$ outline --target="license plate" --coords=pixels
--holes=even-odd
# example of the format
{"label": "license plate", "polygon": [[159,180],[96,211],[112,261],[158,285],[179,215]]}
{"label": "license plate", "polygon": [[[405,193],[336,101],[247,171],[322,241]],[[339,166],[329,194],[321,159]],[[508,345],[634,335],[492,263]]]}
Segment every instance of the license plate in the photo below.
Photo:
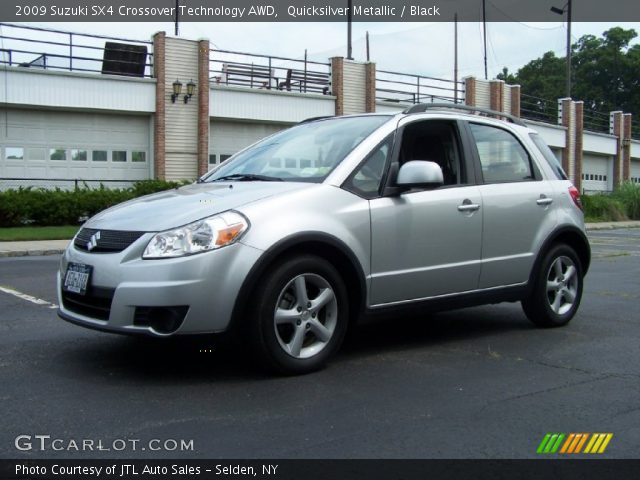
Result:
{"label": "license plate", "polygon": [[66,272],[63,284],[63,290],[81,295],[85,295],[89,284],[90,277],[92,270],[92,266],[78,263],[69,263]]}

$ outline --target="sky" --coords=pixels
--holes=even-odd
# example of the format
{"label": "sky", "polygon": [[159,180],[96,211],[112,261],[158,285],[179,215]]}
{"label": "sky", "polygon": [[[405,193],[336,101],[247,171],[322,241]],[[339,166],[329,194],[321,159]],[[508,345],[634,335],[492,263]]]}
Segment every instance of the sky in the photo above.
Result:
{"label": "sky", "polygon": [[[180,37],[191,39],[207,38],[215,48],[302,59],[306,48],[310,59],[324,61],[333,56],[346,56],[346,23],[207,23],[184,22],[180,24]],[[376,62],[379,69],[452,79],[454,66],[454,23],[362,23],[353,23],[353,53],[355,60],[366,60],[365,34],[370,33],[371,60]],[[553,51],[559,56],[563,56],[566,48],[566,24],[562,22],[550,23],[495,22],[487,24],[487,56],[489,78],[494,78],[505,66],[512,72],[548,51]],[[169,36],[174,34],[174,23],[28,23],[33,25],[77,32],[99,34],[143,40],[148,39],[157,31],[166,31]],[[470,75],[484,77],[482,23],[459,23],[459,78]],[[599,35],[613,26],[633,28],[640,33],[640,23],[575,23],[571,24],[573,42],[585,34]]]}

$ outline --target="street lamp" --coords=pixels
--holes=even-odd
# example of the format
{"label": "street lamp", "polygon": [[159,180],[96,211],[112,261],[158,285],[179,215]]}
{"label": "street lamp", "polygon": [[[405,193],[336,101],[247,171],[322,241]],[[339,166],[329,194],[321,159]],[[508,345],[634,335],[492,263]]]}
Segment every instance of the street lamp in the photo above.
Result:
{"label": "street lamp", "polygon": [[572,4],[572,0],[568,0],[564,7],[561,9],[554,6],[549,10],[559,15],[563,15],[566,11],[567,15],[567,34],[566,57],[566,92],[565,96],[570,99],[571,95],[571,26]]}

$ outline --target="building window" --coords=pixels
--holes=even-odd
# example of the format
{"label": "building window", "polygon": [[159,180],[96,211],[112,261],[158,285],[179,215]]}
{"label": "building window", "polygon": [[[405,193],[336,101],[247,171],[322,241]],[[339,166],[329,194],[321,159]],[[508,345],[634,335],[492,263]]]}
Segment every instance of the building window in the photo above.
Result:
{"label": "building window", "polygon": [[76,149],[72,149],[71,152],[71,159],[74,161],[86,161],[87,159],[87,150]]}
{"label": "building window", "polygon": [[46,150],[43,148],[27,148],[26,151],[26,156],[27,160],[45,161],[46,157]]}
{"label": "building window", "polygon": [[105,150],[93,150],[92,155],[92,159],[93,161],[102,162],[107,161],[107,151]]}
{"label": "building window", "polygon": [[221,154],[220,157],[220,163],[222,163],[229,159],[232,155],[226,154]]}
{"label": "building window", "polygon": [[24,148],[20,147],[6,147],[5,150],[5,159],[8,160],[23,160],[24,158]]}
{"label": "building window", "polygon": [[210,165],[215,165],[217,163],[216,159],[216,155],[214,154],[209,154],[209,157],[208,161]]}
{"label": "building window", "polygon": [[146,152],[144,151],[133,151],[132,154],[132,162],[146,162]]}
{"label": "building window", "polygon": [[49,149],[49,159],[58,161],[59,160],[65,160],[67,159],[66,150],[62,148],[57,148],[53,149]]}
{"label": "building window", "polygon": [[125,151],[116,150],[112,151],[112,161],[115,162],[126,162],[127,160],[127,152]]}

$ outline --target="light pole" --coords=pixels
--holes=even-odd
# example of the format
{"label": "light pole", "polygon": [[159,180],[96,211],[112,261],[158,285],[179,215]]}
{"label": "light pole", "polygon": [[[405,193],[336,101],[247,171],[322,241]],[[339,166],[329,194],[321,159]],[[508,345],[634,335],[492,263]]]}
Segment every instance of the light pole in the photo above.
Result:
{"label": "light pole", "polygon": [[352,51],[352,0],[348,0],[347,21],[348,25],[347,34],[348,38],[347,49],[347,60],[353,60]]}
{"label": "light pole", "polygon": [[563,15],[566,11],[567,15],[567,34],[566,57],[566,79],[565,96],[570,99],[571,95],[571,28],[572,0],[568,0],[564,7],[562,9],[555,7],[551,7],[551,11],[556,14]]}

